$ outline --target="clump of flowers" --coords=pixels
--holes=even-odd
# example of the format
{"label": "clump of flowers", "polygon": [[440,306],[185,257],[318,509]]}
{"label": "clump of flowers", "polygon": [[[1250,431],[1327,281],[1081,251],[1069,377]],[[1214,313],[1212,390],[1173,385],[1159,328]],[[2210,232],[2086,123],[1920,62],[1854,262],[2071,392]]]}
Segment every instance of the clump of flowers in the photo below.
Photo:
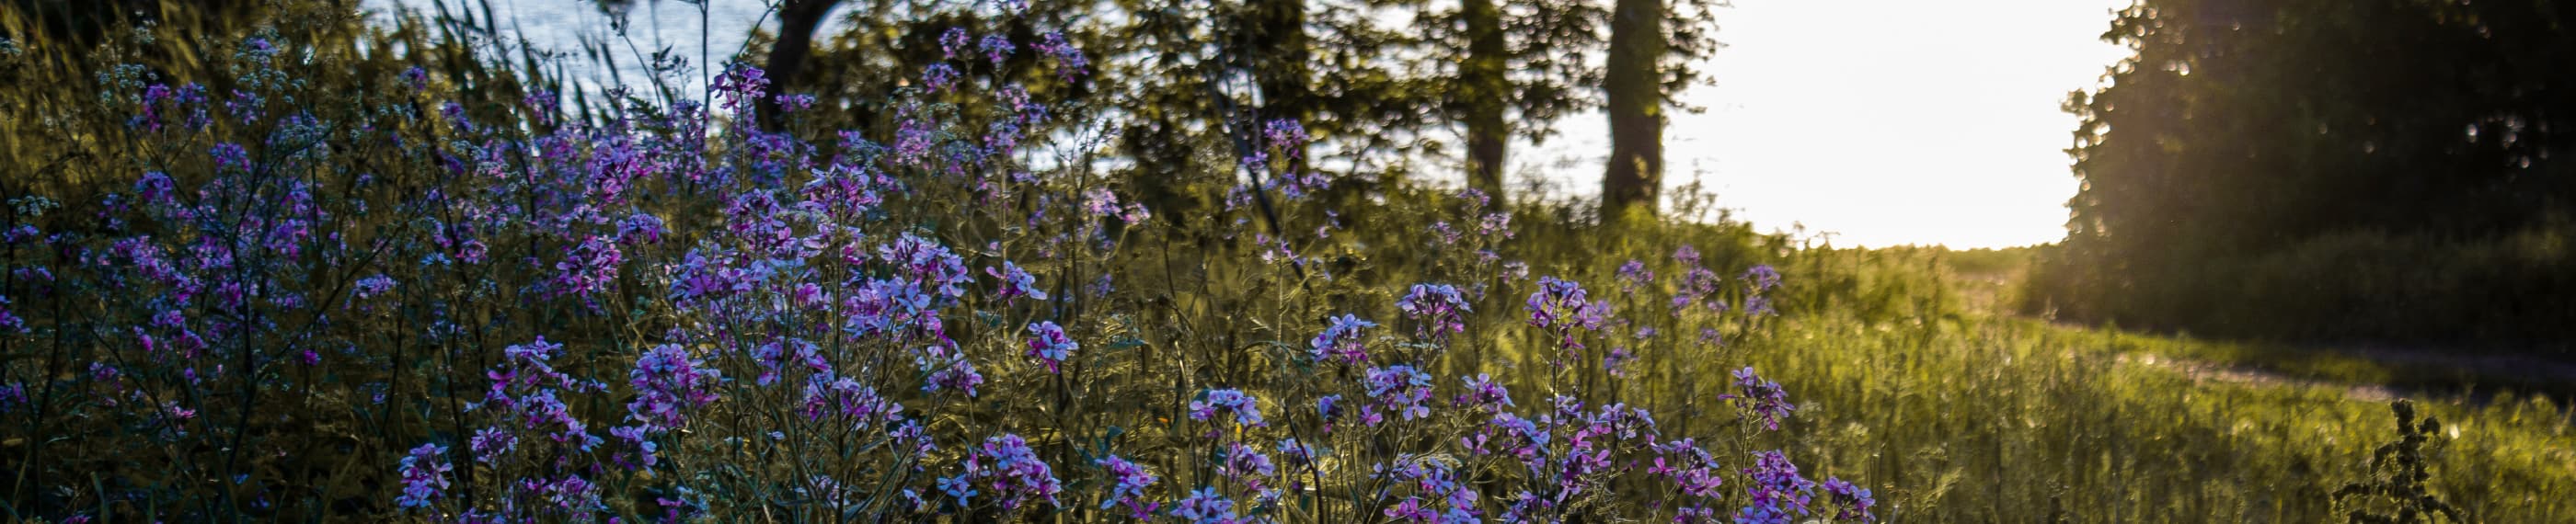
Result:
{"label": "clump of flowers", "polygon": [[1743,470],[1747,476],[1746,491],[1749,500],[1736,517],[1738,523],[1790,523],[1810,513],[1810,505],[1816,484],[1800,475],[1797,467],[1778,451],[1755,452],[1755,464]]}
{"label": "clump of flowers", "polygon": [[[1292,119],[1208,118],[1241,148],[1241,162],[1179,173],[1170,187],[1232,187],[1200,215],[1153,222],[1140,181],[1068,163],[1121,123],[1118,110],[1080,105],[1090,62],[1069,35],[1038,28],[1009,6],[990,35],[957,27],[936,37],[943,59],[885,101],[883,122],[830,121],[839,96],[775,92],[765,72],[742,62],[715,65],[706,95],[610,93],[617,106],[572,115],[555,92],[470,93],[412,63],[341,65],[354,57],[270,37],[241,41],[226,94],[152,83],[147,67],[108,68],[105,100],[128,109],[97,136],[164,149],[120,161],[78,214],[43,196],[10,195],[0,234],[0,361],[43,363],[0,367],[0,413],[31,418],[0,435],[41,449],[37,478],[155,463],[178,468],[6,503],[44,520],[104,506],[124,520],[394,512],[468,522],[642,520],[957,521],[1172,519],[1191,522],[1386,520],[1414,522],[1776,519],[1832,510],[1838,520],[1873,519],[1870,490],[1835,479],[1817,489],[1778,451],[1723,468],[1685,426],[1657,427],[1654,365],[1691,333],[1738,336],[1761,328],[1719,308],[1764,312],[1780,276],[1766,265],[1727,280],[1685,247],[1675,269],[1635,260],[1602,277],[1532,276],[1512,245],[1513,217],[1482,192],[1431,192],[1397,183],[1369,190],[1425,199],[1418,222],[1344,224],[1341,175],[1298,165],[1337,138]],[[1794,411],[1780,385],[1742,370],[1723,398],[1770,430]],[[1417,268],[1370,267],[1420,245],[1370,245],[1376,233],[1418,234],[1424,224],[1448,246]],[[1656,282],[1655,271],[1679,276],[1671,318],[1621,318]],[[357,94],[300,84],[300,73],[388,72]],[[1519,382],[1528,339],[1567,354],[1544,379]],[[384,486],[369,503],[322,499],[293,486]],[[299,455],[324,436],[360,457],[354,469]],[[1375,278],[1414,271],[1450,282],[1376,288]],[[1271,322],[1330,314],[1318,334]],[[1622,285],[1626,292],[1599,300],[1585,286]],[[63,434],[99,440],[67,454]],[[1061,280],[1051,293],[1028,268]]]}
{"label": "clump of flowers", "polygon": [[448,477],[452,467],[441,457],[447,449],[434,444],[424,444],[413,449],[401,459],[399,466],[403,484],[402,493],[394,502],[402,508],[423,508],[433,504],[450,485]]}
{"label": "clump of flowers", "polygon": [[1062,486],[1047,463],[1040,460],[1022,437],[1011,433],[989,438],[963,460],[964,472],[957,476],[941,480],[942,485],[949,485],[960,506],[967,506],[977,486],[991,489],[1000,500],[999,504],[1006,512],[1043,501],[1050,505],[1060,505],[1057,498]]}
{"label": "clump of flowers", "polygon": [[1618,268],[1616,277],[1622,285],[1623,291],[1632,293],[1654,282],[1655,274],[1640,260],[1629,260]]}
{"label": "clump of flowers", "polygon": [[1264,479],[1275,474],[1276,470],[1268,455],[1254,447],[1240,442],[1228,442],[1224,448],[1219,473],[1225,478],[1249,489],[1262,492],[1265,488]]}
{"label": "clump of flowers", "polygon": [[1588,330],[1599,330],[1607,321],[1608,305],[1590,300],[1587,292],[1577,283],[1549,276],[1540,278],[1540,290],[1531,294],[1525,302],[1529,325],[1564,332],[1577,328]]}
{"label": "clump of flowers", "polygon": [[1475,378],[1464,378],[1466,392],[1459,395],[1455,402],[1458,406],[1487,409],[1497,409],[1511,407],[1513,404],[1506,386],[1491,378],[1489,374],[1479,373]]}
{"label": "clump of flowers", "polygon": [[1359,319],[1356,315],[1344,314],[1330,319],[1329,326],[1310,341],[1310,355],[1318,361],[1336,361],[1346,364],[1358,364],[1368,359],[1364,336],[1364,329],[1378,326],[1374,323]]}
{"label": "clump of flowers", "polygon": [[722,378],[720,370],[707,366],[678,345],[664,344],[648,350],[636,360],[630,382],[639,396],[627,406],[633,419],[657,428],[679,428],[685,424],[683,410],[699,407],[715,401],[719,396],[715,389]]}
{"label": "clump of flowers", "polygon": [[1450,337],[1464,332],[1464,316],[1473,311],[1470,305],[1454,286],[1443,284],[1414,284],[1397,302],[1397,309],[1415,323],[1417,337],[1445,342]]}
{"label": "clump of flowers", "polygon": [[1362,412],[1365,420],[1373,424],[1378,418],[1373,408],[1382,408],[1399,416],[1405,420],[1413,420],[1429,416],[1431,411],[1426,404],[1431,396],[1431,376],[1409,365],[1396,365],[1369,369],[1366,375],[1366,394],[1375,402]]}
{"label": "clump of flowers", "polygon": [[1107,496],[1102,497],[1100,508],[1105,510],[1115,506],[1123,506],[1131,518],[1148,519],[1161,504],[1147,500],[1146,490],[1159,480],[1143,467],[1115,455],[1100,459],[1096,462],[1110,477]]}
{"label": "clump of flowers", "polygon": [[1051,321],[1043,321],[1029,326],[1030,338],[1027,343],[1029,355],[1038,359],[1046,366],[1049,372],[1059,372],[1059,366],[1079,348],[1079,344],[1072,340],[1061,327]]}
{"label": "clump of flowers", "polygon": [[1171,512],[1172,517],[1194,524],[1232,524],[1236,522],[1235,503],[1212,487],[1201,487],[1191,492],[1190,496],[1177,502]]}
{"label": "clump of flowers", "polygon": [[1245,426],[1259,426],[1265,423],[1255,398],[1237,389],[1219,389],[1206,391],[1200,399],[1192,401],[1189,406],[1191,419],[1202,421],[1221,420],[1223,415],[1232,414],[1236,423]]}
{"label": "clump of flowers", "polygon": [[1005,261],[1001,268],[986,268],[987,274],[1002,281],[994,295],[995,299],[1008,301],[1016,297],[1025,297],[1035,300],[1048,300],[1048,295],[1037,284],[1033,276],[1014,263]]}
{"label": "clump of flowers", "polygon": [[1836,511],[1834,518],[1838,520],[1869,522],[1875,521],[1875,515],[1871,512],[1876,503],[1870,489],[1858,487],[1838,478],[1830,478],[1821,485],[1831,499]]}
{"label": "clump of flowers", "polygon": [[1775,431],[1779,429],[1779,422],[1794,413],[1796,406],[1788,401],[1785,390],[1776,382],[1762,379],[1751,366],[1733,372],[1738,391],[1719,395],[1719,399],[1728,401],[1763,425],[1764,429]]}

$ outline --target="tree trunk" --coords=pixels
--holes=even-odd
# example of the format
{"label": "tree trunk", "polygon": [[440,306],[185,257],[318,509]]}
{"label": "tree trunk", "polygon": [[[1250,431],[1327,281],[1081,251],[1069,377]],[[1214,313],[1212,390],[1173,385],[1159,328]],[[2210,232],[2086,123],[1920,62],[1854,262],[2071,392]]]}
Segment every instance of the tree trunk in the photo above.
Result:
{"label": "tree trunk", "polygon": [[[1254,52],[1247,58],[1261,96],[1260,121],[1248,123],[1257,134],[1270,120],[1293,120],[1307,126],[1313,104],[1312,89],[1308,78],[1311,44],[1305,30],[1306,14],[1303,0],[1255,0],[1251,21]],[[1301,151],[1292,155],[1289,173],[1302,173],[1308,163]]]}
{"label": "tree trunk", "polygon": [[1662,0],[1617,0],[1611,20],[1612,32],[1605,73],[1606,107],[1611,131],[1611,151],[1603,181],[1600,211],[1605,222],[1614,221],[1634,207],[1643,206],[1649,213],[1656,207],[1662,172],[1661,132],[1663,127],[1661,77],[1658,61],[1665,51],[1662,28],[1664,9]]}
{"label": "tree trunk", "polygon": [[1467,182],[1469,187],[1484,192],[1498,204],[1505,198],[1503,174],[1507,159],[1507,142],[1510,131],[1505,120],[1506,98],[1512,93],[1505,73],[1506,48],[1500,10],[1495,0],[1463,0],[1461,8],[1468,39],[1468,53],[1461,72],[1466,111],[1464,121],[1467,131]]}
{"label": "tree trunk", "polygon": [[[779,36],[770,53],[764,71],[774,93],[786,92],[800,77],[805,62],[812,52],[812,41],[819,26],[839,0],[786,0],[779,12]],[[760,114],[758,119],[764,129],[777,132],[784,123],[783,112],[775,97],[764,97],[759,101]]]}

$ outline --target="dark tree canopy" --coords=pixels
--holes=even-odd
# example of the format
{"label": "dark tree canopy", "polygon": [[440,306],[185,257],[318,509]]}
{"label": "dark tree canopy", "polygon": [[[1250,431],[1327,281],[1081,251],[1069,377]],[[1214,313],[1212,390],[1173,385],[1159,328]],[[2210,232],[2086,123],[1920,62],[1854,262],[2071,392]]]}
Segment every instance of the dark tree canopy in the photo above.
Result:
{"label": "dark tree canopy", "polygon": [[[2107,75],[2107,87],[2073,94],[2066,108],[2084,120],[2069,151],[2083,186],[2072,202],[2068,238],[2049,273],[2060,287],[2045,299],[2077,316],[2169,327],[2271,335],[2371,338],[2465,338],[2465,326],[2433,327],[2430,316],[2398,313],[2439,304],[2506,314],[2518,322],[2563,318],[2564,306],[2525,309],[2517,304],[2535,292],[2529,268],[2563,263],[2563,256],[2528,257],[2530,250],[2489,245],[2559,223],[2572,194],[2568,169],[2553,159],[2568,147],[2576,117],[2575,37],[2565,25],[2576,15],[2544,1],[2254,1],[2146,0],[2121,12],[2104,38],[2135,51]],[[2331,327],[2281,328],[2277,317],[2232,314],[2230,305],[2331,319],[2406,318],[2396,323],[2348,320],[2321,322]],[[2498,250],[2515,251],[2458,265],[2504,273],[2417,275],[2443,266],[2433,260]],[[2508,327],[2500,338],[2531,338],[2536,331]],[[2276,276],[2305,284],[2255,282]]]}

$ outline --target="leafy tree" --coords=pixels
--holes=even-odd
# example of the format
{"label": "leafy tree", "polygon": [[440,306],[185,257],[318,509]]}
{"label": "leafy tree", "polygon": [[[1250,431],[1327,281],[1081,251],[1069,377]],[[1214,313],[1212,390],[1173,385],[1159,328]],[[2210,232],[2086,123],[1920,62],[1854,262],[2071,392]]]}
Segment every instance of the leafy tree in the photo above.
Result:
{"label": "leafy tree", "polygon": [[[2541,1],[2392,2],[2146,0],[2120,12],[2103,38],[2133,49],[2133,55],[2108,71],[2105,87],[2073,94],[2065,107],[2083,120],[2070,151],[2082,188],[2070,202],[2069,235],[2055,262],[2041,269],[2059,291],[2042,294],[2076,318],[2245,334],[2345,337],[2459,336],[2398,329],[2417,322],[2386,322],[2323,333],[2291,333],[2309,320],[2369,316],[2437,318],[2436,303],[2506,312],[2551,286],[2533,276],[2498,276],[2493,284],[2461,284],[2427,297],[2396,299],[2386,288],[2398,285],[2354,277],[2271,291],[2247,272],[2221,269],[2297,256],[2333,264],[2356,256],[2322,254],[2350,238],[2412,238],[2420,267],[2440,266],[2425,257],[2552,224],[2576,193],[2564,166],[2551,158],[2568,146],[2576,101],[2551,95],[2576,83],[2560,64],[2576,52],[2565,28],[2573,15]],[[2549,258],[2528,262],[2461,262],[2481,273],[2536,275]],[[2240,315],[2223,304],[2294,298],[2312,294],[2306,303],[2248,306],[2263,315]],[[2527,325],[2561,324],[2567,308],[2543,306],[2549,312]],[[2496,328],[2508,332],[2535,333],[2527,326]]]}

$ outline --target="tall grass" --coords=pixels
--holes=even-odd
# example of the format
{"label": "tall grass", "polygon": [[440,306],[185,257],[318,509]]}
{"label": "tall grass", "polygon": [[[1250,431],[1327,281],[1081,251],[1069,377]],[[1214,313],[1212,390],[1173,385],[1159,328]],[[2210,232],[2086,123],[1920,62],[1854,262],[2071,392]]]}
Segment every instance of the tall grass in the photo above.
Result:
{"label": "tall grass", "polygon": [[[1838,470],[1855,469],[1889,482],[1890,519],[1920,522],[2062,521],[2067,522],[2316,522],[2339,519],[2328,494],[2345,483],[2365,476],[2373,448],[2396,437],[2387,407],[2374,399],[2356,398],[2337,385],[2219,382],[2139,359],[2135,346],[2191,342],[2052,326],[2029,320],[1980,321],[1955,329],[1916,329],[1876,325],[1829,313],[1785,322],[1777,335],[1746,350],[1746,361],[1781,375],[1781,381],[1815,408],[1799,429],[1816,437],[1800,444]],[[2576,513],[2576,438],[2569,434],[2569,408],[2546,399],[2504,396],[2480,401],[2444,400],[2429,407],[2449,428],[2450,445],[2436,457],[2434,487],[2478,521],[2547,523]]]}

